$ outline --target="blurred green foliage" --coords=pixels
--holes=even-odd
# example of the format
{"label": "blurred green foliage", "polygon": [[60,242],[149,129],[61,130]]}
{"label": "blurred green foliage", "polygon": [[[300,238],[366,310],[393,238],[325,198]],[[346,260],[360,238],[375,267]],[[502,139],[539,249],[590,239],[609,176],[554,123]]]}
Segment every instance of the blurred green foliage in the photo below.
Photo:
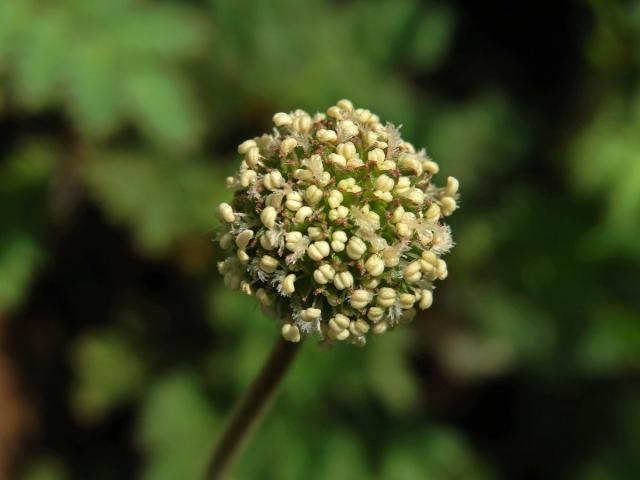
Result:
{"label": "blurred green foliage", "polygon": [[[639,478],[640,268],[640,7],[638,3],[599,0],[523,8],[516,17],[498,1],[475,7],[464,2],[397,0],[334,2],[320,0],[257,2],[241,0],[144,1],[124,0],[2,0],[0,12],[0,323],[40,426],[15,460],[16,479],[106,478],[196,479],[230,406],[256,374],[278,331],[247,298],[224,289],[215,271],[214,206],[228,195],[222,182],[238,161],[234,148],[241,140],[270,129],[270,114],[300,107],[314,112],[345,96],[403,127],[403,135],[418,146],[424,145],[446,172],[462,179],[462,208],[453,223],[457,246],[449,259],[451,276],[438,292],[435,306],[409,327],[374,341],[364,349],[339,348],[327,353],[307,344],[287,380],[275,408],[237,466],[236,479],[432,479],[553,478],[594,480]],[[543,39],[536,18],[550,23]]]}

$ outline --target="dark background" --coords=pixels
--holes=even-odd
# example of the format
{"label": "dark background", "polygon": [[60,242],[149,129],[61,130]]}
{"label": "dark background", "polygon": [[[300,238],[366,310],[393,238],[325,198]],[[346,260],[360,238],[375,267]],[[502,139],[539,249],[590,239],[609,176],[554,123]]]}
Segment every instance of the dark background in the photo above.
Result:
{"label": "dark background", "polygon": [[246,138],[270,130],[272,113],[300,108],[314,113],[345,97],[402,126],[403,138],[426,148],[445,174],[461,179],[462,207],[451,219],[457,245],[448,258],[450,276],[437,290],[435,305],[409,326],[373,341],[362,351],[345,345],[324,353],[309,341],[289,375],[274,410],[238,464],[236,479],[532,479],[629,480],[640,478],[640,87],[640,1],[345,1],[293,0],[263,1],[3,0],[0,4],[0,478],[37,480],[80,479],[190,479],[198,474],[231,405],[255,375],[278,331],[245,296],[225,290],[216,271],[215,205],[229,197],[223,179],[240,164],[234,147]]}

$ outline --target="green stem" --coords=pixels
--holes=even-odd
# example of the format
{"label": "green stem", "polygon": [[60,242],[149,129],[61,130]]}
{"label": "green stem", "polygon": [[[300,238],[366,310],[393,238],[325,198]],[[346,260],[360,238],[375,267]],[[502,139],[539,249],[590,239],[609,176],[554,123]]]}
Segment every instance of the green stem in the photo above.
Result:
{"label": "green stem", "polygon": [[233,462],[256,429],[267,411],[274,397],[278,387],[292,362],[299,348],[299,344],[286,341],[279,336],[266,363],[249,389],[235,406],[227,425],[220,438],[207,467],[205,478],[209,480],[223,480],[229,472]]}

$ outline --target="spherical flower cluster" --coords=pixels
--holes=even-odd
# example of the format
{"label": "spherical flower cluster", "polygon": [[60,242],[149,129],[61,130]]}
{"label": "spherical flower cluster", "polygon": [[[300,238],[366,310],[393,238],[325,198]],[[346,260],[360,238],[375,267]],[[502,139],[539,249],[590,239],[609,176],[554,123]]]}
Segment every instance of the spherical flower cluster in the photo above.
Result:
{"label": "spherical flower cluster", "polygon": [[440,167],[425,154],[401,139],[398,129],[389,123],[382,124],[378,116],[365,109],[355,109],[350,101],[342,100],[326,111],[312,116],[301,110],[273,115],[274,133],[247,140],[238,146],[238,153],[244,156],[238,175],[227,178],[227,186],[236,190],[233,201],[219,205],[217,213],[224,226],[219,245],[230,253],[218,266],[227,286],[255,296],[264,312],[281,321],[281,333],[286,340],[297,342],[303,337],[314,334],[327,344],[344,341],[364,346],[367,334],[379,335],[414,318],[417,309],[427,309],[432,305],[434,282],[447,277],[447,265],[441,257],[453,246],[450,230],[442,221],[458,207],[458,180],[449,176],[444,187],[436,187],[431,180]]}

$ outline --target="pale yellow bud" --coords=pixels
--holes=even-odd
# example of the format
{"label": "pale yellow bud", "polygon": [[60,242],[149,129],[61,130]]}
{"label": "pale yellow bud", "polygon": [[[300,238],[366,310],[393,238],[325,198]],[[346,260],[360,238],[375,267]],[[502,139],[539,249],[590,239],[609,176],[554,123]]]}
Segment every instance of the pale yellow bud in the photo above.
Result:
{"label": "pale yellow bud", "polygon": [[335,270],[329,264],[324,264],[319,267],[314,271],[313,276],[314,280],[320,285],[324,285],[332,281],[335,275]]}
{"label": "pale yellow bud", "polygon": [[289,210],[296,211],[300,209],[303,205],[303,198],[301,194],[297,192],[291,192],[286,195],[286,200],[285,205]]}
{"label": "pale yellow bud", "polygon": [[322,199],[323,195],[323,191],[315,185],[310,185],[305,191],[305,199],[310,205],[314,205],[318,203]]}
{"label": "pale yellow bud", "polygon": [[257,173],[253,170],[246,170],[240,174],[240,184],[241,186],[246,188],[247,187],[255,182],[257,177]]}
{"label": "pale yellow bud", "polygon": [[248,149],[245,155],[245,160],[247,164],[250,168],[256,168],[260,163],[260,156],[258,147],[255,146]]}
{"label": "pale yellow bud", "polygon": [[356,184],[356,180],[352,177],[348,177],[338,182],[338,188],[344,191],[355,193],[359,192],[363,189]]}
{"label": "pale yellow bud", "polygon": [[362,319],[358,319],[358,320],[350,322],[349,329],[350,333],[355,337],[359,337],[366,334],[369,330],[369,325],[366,321]]}
{"label": "pale yellow bud", "polygon": [[392,201],[393,197],[392,193],[388,191],[383,191],[377,190],[375,191],[374,192],[374,196],[378,199],[384,202],[388,203]]}
{"label": "pale yellow bud", "polygon": [[438,259],[436,267],[437,277],[438,279],[443,280],[448,276],[448,272],[447,265],[445,261],[441,259]]}
{"label": "pale yellow bud", "polygon": [[238,145],[237,149],[238,153],[243,155],[247,153],[250,148],[258,146],[254,140],[250,139],[243,142],[239,145]]}
{"label": "pale yellow bud", "polygon": [[304,237],[302,233],[298,231],[288,232],[285,236],[285,245],[288,250],[292,251],[296,250],[297,247]]}
{"label": "pale yellow bud", "polygon": [[373,326],[372,331],[374,335],[380,335],[384,334],[387,330],[388,328],[388,324],[386,320],[382,321],[381,321]]}
{"label": "pale yellow bud", "polygon": [[383,287],[378,290],[377,301],[377,305],[385,308],[394,305],[396,298],[396,292],[394,289],[387,287]]}
{"label": "pale yellow bud", "polygon": [[316,241],[307,248],[307,254],[312,260],[319,261],[330,254],[331,250],[329,244],[325,241]]}
{"label": "pale yellow bud", "polygon": [[230,233],[226,233],[220,238],[219,243],[220,247],[225,250],[232,246],[231,245],[234,239],[233,235]]}
{"label": "pale yellow bud", "polygon": [[297,132],[302,133],[308,132],[311,129],[312,123],[310,116],[307,114],[298,116],[293,119],[292,129]]}
{"label": "pale yellow bud", "polygon": [[282,188],[285,182],[280,171],[276,170],[266,174],[263,178],[263,183],[266,189],[272,190]]}
{"label": "pale yellow bud", "polygon": [[338,190],[332,190],[329,195],[327,202],[330,208],[336,208],[341,204],[343,200],[343,196],[341,192]]}
{"label": "pale yellow bud", "polygon": [[247,246],[250,240],[253,238],[254,234],[253,230],[248,229],[250,230],[245,230],[238,234],[235,240],[236,246],[240,249],[246,249]]}
{"label": "pale yellow bud", "polygon": [[448,196],[446,196],[441,199],[441,209],[442,213],[445,217],[450,215],[456,210],[457,206],[456,200],[452,197]]}
{"label": "pale yellow bud", "polygon": [[265,202],[266,206],[270,206],[276,209],[278,209],[281,207],[284,196],[284,193],[281,191],[276,191],[266,196]]}
{"label": "pale yellow bud", "polygon": [[384,309],[379,307],[370,307],[367,313],[367,318],[373,322],[375,323],[379,322],[382,318],[384,313]]}
{"label": "pale yellow bud", "polygon": [[363,287],[370,290],[374,290],[379,284],[380,283],[379,279],[378,279],[374,277],[370,277],[370,278],[363,279],[361,283]]}
{"label": "pale yellow bud", "polygon": [[394,183],[393,179],[388,176],[383,174],[377,178],[374,184],[375,189],[384,192],[390,192],[393,188],[395,183]]}
{"label": "pale yellow bud", "polygon": [[313,322],[320,319],[321,317],[321,310],[317,308],[308,308],[301,311],[300,314],[301,319],[306,322]]}
{"label": "pale yellow bud", "polygon": [[427,309],[432,305],[433,301],[433,294],[431,290],[426,289],[422,289],[420,292],[419,308],[423,310]]}
{"label": "pale yellow bud", "polygon": [[325,143],[333,143],[337,141],[337,134],[334,130],[320,129],[316,132],[316,137],[320,142]]}
{"label": "pale yellow bud", "polygon": [[411,237],[413,233],[413,231],[408,225],[403,222],[398,222],[395,226],[396,233],[401,237],[406,238]]}
{"label": "pale yellow bud", "polygon": [[401,157],[399,161],[399,165],[402,170],[410,172],[413,174],[418,176],[422,174],[423,170],[421,161],[417,158],[415,154],[408,154]]}
{"label": "pale yellow bud", "polygon": [[355,145],[351,142],[346,142],[344,143],[338,144],[336,150],[338,154],[342,156],[347,160],[351,159],[356,157],[357,151]]}
{"label": "pale yellow bud", "polygon": [[372,294],[367,290],[361,289],[357,289],[359,290],[354,290],[352,294],[350,299],[350,303],[352,307],[359,310],[364,308],[372,299]]}
{"label": "pale yellow bud", "polygon": [[328,216],[329,220],[334,221],[335,221],[342,218],[346,218],[349,214],[349,209],[346,207],[341,205],[336,208],[330,210]]}
{"label": "pale yellow bud", "polygon": [[412,283],[416,282],[420,280],[422,276],[421,265],[420,261],[416,260],[408,264],[403,270],[403,277],[408,283]]}
{"label": "pale yellow bud", "polygon": [[336,106],[332,106],[327,109],[327,115],[338,120],[343,118],[342,114],[340,110],[340,107]]}
{"label": "pale yellow bud", "polygon": [[237,250],[236,255],[241,264],[247,264],[250,259],[250,258],[246,251],[242,249],[238,249],[240,250]]}
{"label": "pale yellow bud", "polygon": [[418,188],[412,188],[408,194],[406,194],[406,198],[413,203],[417,205],[421,205],[424,201],[424,192]]}
{"label": "pale yellow bud", "polygon": [[329,320],[329,328],[335,332],[335,333],[339,333],[349,327],[350,321],[348,317],[342,314],[338,313],[333,318]]}
{"label": "pale yellow bud", "polygon": [[325,236],[323,227],[313,226],[312,226],[307,229],[307,233],[310,239],[313,240],[322,240]]}
{"label": "pale yellow bud", "polygon": [[431,222],[437,222],[440,217],[441,212],[440,208],[437,204],[433,203],[432,203],[426,211],[425,214],[426,219]]}
{"label": "pale yellow bud", "polygon": [[399,296],[399,304],[402,309],[407,309],[412,308],[415,303],[416,299],[415,295],[408,293],[401,293]]}
{"label": "pale yellow bud", "polygon": [[263,209],[260,215],[261,222],[269,229],[274,228],[277,217],[277,213],[276,209],[272,206],[268,206]]}
{"label": "pale yellow bud", "polygon": [[350,258],[355,260],[360,259],[365,252],[367,247],[363,240],[356,236],[352,236],[349,240],[346,248],[346,252],[349,257]]}
{"label": "pale yellow bud", "polygon": [[398,265],[400,260],[400,254],[398,250],[394,248],[387,248],[382,251],[382,259],[385,267],[390,268],[394,267]]}
{"label": "pale yellow bud", "polygon": [[422,166],[424,170],[432,175],[436,175],[439,171],[439,167],[437,163],[431,160],[426,160],[422,162]]}
{"label": "pale yellow bud", "polygon": [[346,161],[345,157],[339,154],[338,154],[333,153],[328,156],[328,162],[338,167],[343,168],[345,167],[347,162]]}
{"label": "pale yellow bud", "polygon": [[401,206],[399,206],[393,211],[392,215],[391,220],[392,223],[396,223],[401,221],[405,213],[405,209]]}
{"label": "pale yellow bud", "polygon": [[271,273],[275,272],[278,266],[278,262],[276,258],[268,255],[265,255],[261,257],[259,265],[262,270],[267,273]]}
{"label": "pale yellow bud", "polygon": [[233,210],[231,206],[227,203],[222,202],[218,207],[217,211],[219,218],[224,221],[230,223],[235,220],[235,215]]}
{"label": "pale yellow bud", "polygon": [[337,130],[339,135],[342,140],[350,138],[354,136],[358,135],[359,131],[358,127],[350,120],[340,120],[338,124]]}
{"label": "pale yellow bud", "polygon": [[353,111],[353,105],[351,101],[347,99],[341,99],[341,100],[337,102],[337,106],[343,110],[350,112]]}
{"label": "pale yellow bud", "polygon": [[365,268],[372,276],[376,277],[380,275],[384,272],[385,265],[382,259],[379,255],[375,254],[369,257],[364,264]]}
{"label": "pale yellow bud", "polygon": [[293,121],[292,117],[288,114],[283,112],[279,112],[274,115],[272,119],[274,124],[278,127],[281,127],[291,125]]}
{"label": "pale yellow bud", "polygon": [[236,178],[232,176],[230,176],[225,178],[225,185],[227,188],[231,188],[235,186],[236,184]]}
{"label": "pale yellow bud", "polygon": [[263,249],[270,250],[276,248],[277,244],[277,238],[278,234],[274,230],[269,230],[258,238]]}
{"label": "pale yellow bud", "polygon": [[295,285],[296,275],[294,274],[290,274],[286,276],[282,282],[282,286],[281,290],[283,294],[288,295],[289,295],[295,292]]}
{"label": "pale yellow bud", "polygon": [[455,196],[459,189],[459,182],[455,177],[449,176],[447,179],[447,184],[445,190],[446,195],[451,197]]}
{"label": "pale yellow bud", "polygon": [[353,112],[353,118],[363,123],[366,123],[371,120],[372,114],[371,110],[359,108]]}
{"label": "pale yellow bud", "polygon": [[349,288],[353,286],[353,277],[351,273],[347,271],[343,271],[336,274],[333,280],[334,286],[339,290],[343,290]]}
{"label": "pale yellow bud", "polygon": [[301,340],[300,332],[298,327],[294,325],[289,323],[285,323],[282,327],[281,332],[284,339],[290,342],[297,343]]}
{"label": "pale yellow bud", "polygon": [[346,340],[349,336],[350,334],[348,329],[346,329],[340,332],[341,333],[336,334],[334,338],[337,340],[342,341]]}
{"label": "pale yellow bud", "polygon": [[313,211],[310,207],[306,206],[303,206],[296,212],[295,217],[295,222],[298,223],[304,223],[306,219],[306,218],[310,217],[313,213]]}
{"label": "pale yellow bud", "polygon": [[408,193],[411,189],[411,182],[409,178],[410,177],[405,177],[403,176],[398,178],[396,185],[394,189],[394,192],[400,195],[403,195]]}
{"label": "pale yellow bud", "polygon": [[384,161],[385,159],[385,155],[384,151],[379,148],[376,148],[368,152],[367,157],[370,162],[373,162],[377,164],[377,165],[381,165]]}
{"label": "pale yellow bud", "polygon": [[297,145],[297,140],[291,137],[287,137],[281,142],[280,146],[280,150],[281,154],[285,156],[289,154],[290,152],[294,150]]}

